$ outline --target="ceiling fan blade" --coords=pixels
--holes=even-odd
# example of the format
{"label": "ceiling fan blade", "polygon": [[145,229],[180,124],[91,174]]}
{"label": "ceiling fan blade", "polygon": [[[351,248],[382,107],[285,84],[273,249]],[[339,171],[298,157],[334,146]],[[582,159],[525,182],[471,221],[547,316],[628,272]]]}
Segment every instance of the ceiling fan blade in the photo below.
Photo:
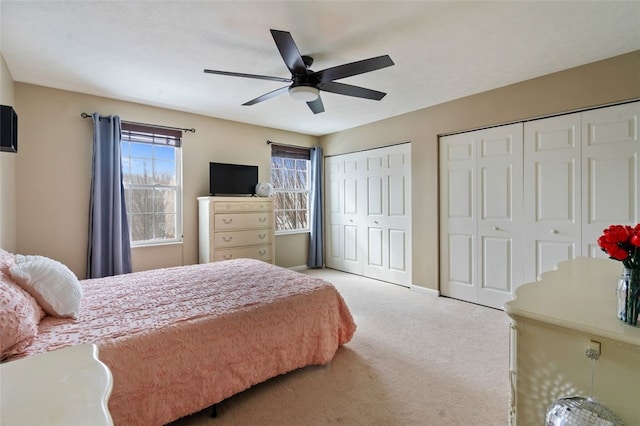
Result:
{"label": "ceiling fan blade", "polygon": [[321,82],[327,82],[352,76],[380,69],[394,65],[394,63],[388,55],[384,55],[382,56],[376,57],[350,63],[328,68],[317,72],[316,74]]}
{"label": "ceiling fan blade", "polygon": [[306,74],[306,67],[299,51],[290,33],[289,32],[271,29],[271,33],[278,49],[287,67],[290,71],[292,75],[299,74]]}
{"label": "ceiling fan blade", "polygon": [[267,93],[244,103],[243,106],[249,106],[272,98],[279,95],[287,92],[289,88],[289,86],[285,86],[280,88],[273,91]]}
{"label": "ceiling fan blade", "polygon": [[223,71],[204,69],[204,73],[207,73],[221,75],[237,77],[241,77],[258,79],[274,81],[290,83],[293,81],[287,78],[276,77],[260,75],[241,73]]}
{"label": "ceiling fan blade", "polygon": [[313,113],[316,114],[321,113],[325,111],[324,106],[322,100],[320,96],[319,95],[317,99],[313,101],[307,102],[307,104]]}
{"label": "ceiling fan blade", "polygon": [[319,85],[319,89],[325,91],[337,94],[350,96],[374,100],[380,100],[387,94],[385,93],[374,90],[346,84],[337,82],[330,81]]}

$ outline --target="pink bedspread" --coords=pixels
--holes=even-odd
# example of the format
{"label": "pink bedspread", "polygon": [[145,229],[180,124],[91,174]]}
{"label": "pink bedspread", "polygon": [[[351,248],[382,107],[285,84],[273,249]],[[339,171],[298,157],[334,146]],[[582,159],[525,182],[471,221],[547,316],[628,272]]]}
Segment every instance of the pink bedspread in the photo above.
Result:
{"label": "pink bedspread", "polygon": [[95,342],[99,348],[99,357],[112,371],[114,382],[109,408],[116,425],[160,425],[205,408],[267,379],[305,366],[326,364],[332,359],[338,347],[351,339],[356,328],[349,310],[337,290],[328,282],[252,259],[238,259],[221,262],[148,271],[112,277],[82,281],[84,295],[79,316],[76,320],[47,317],[40,323],[38,339],[19,357],[82,343]]}

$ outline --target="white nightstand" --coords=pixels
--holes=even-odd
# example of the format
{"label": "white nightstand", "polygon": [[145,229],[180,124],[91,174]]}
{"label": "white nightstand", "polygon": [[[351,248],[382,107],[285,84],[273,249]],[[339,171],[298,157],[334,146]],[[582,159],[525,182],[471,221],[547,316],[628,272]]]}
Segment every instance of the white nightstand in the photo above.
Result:
{"label": "white nightstand", "polygon": [[113,383],[111,373],[105,364],[99,361],[97,345],[92,344],[81,344],[0,364],[0,424],[4,426],[18,425],[22,426],[35,425],[45,425],[49,426],[60,425],[70,426],[79,425],[114,425],[108,409],[108,401]]}

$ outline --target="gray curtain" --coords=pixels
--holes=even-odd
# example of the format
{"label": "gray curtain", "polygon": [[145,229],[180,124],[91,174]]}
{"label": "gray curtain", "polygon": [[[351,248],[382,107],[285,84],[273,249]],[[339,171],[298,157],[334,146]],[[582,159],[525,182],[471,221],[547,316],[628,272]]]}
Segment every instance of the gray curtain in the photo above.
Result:
{"label": "gray curtain", "polygon": [[307,266],[311,268],[319,268],[323,267],[323,234],[322,203],[322,149],[317,145],[314,149],[310,150],[311,176],[310,205],[310,235],[309,252],[307,262]]}
{"label": "gray curtain", "polygon": [[121,149],[120,141],[121,137],[121,122],[119,116],[104,116],[94,113],[93,164],[90,201],[89,232],[87,266],[87,278],[96,278],[127,273],[131,272],[131,254],[128,223],[126,213],[124,190],[122,182]]}

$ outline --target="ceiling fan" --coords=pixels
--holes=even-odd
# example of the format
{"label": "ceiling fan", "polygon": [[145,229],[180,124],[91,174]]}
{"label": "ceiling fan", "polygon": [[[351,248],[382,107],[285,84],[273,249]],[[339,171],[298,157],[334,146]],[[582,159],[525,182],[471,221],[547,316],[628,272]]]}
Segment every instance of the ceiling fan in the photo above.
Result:
{"label": "ceiling fan", "polygon": [[310,69],[313,62],[313,57],[301,55],[290,33],[285,31],[270,29],[271,33],[278,49],[287,67],[291,73],[291,78],[285,78],[223,71],[204,69],[204,73],[259,79],[282,82],[291,84],[267,93],[244,103],[245,106],[256,104],[284,93],[288,92],[292,98],[305,101],[314,114],[324,112],[324,106],[318,91],[324,91],[344,95],[374,100],[381,100],[387,93],[334,81],[344,78],[373,71],[394,65],[390,57],[385,55],[345,64],[328,68],[315,72]]}

